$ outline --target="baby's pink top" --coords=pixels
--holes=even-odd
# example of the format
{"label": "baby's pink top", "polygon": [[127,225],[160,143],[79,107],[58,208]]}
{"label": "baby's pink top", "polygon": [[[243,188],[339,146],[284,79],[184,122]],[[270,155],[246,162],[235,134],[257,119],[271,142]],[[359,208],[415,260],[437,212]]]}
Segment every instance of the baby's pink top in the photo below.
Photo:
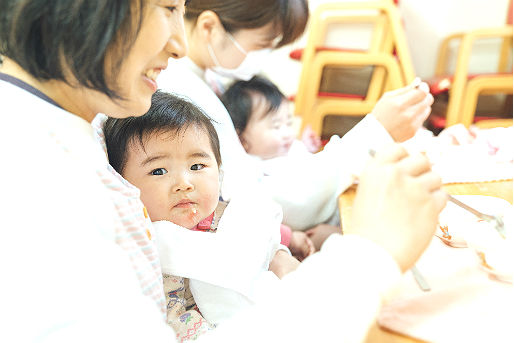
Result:
{"label": "baby's pink top", "polygon": [[292,230],[290,227],[283,224],[282,223],[280,228],[281,234],[281,244],[288,247],[289,246],[292,234]]}

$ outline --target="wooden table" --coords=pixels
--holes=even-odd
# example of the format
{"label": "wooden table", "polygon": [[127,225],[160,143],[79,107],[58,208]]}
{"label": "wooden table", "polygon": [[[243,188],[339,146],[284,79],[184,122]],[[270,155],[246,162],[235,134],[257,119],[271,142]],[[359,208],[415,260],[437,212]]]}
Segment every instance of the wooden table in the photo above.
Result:
{"label": "wooden table", "polygon": [[[442,186],[448,193],[454,195],[479,195],[494,196],[509,201],[512,205],[513,201],[513,180],[507,180],[505,181],[499,181],[472,183],[449,184]],[[424,342],[419,340],[383,329],[374,324],[371,328],[365,342],[372,343],[378,342],[383,343],[417,343]],[[350,217],[354,198],[356,191],[356,186],[353,186],[339,196],[339,206],[341,218],[341,223],[343,230],[350,225]]]}

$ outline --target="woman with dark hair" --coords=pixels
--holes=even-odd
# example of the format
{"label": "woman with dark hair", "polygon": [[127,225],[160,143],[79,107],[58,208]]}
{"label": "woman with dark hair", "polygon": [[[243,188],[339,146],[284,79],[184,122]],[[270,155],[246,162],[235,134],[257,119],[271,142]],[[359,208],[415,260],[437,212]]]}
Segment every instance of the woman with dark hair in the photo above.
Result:
{"label": "woman with dark hair", "polygon": [[[0,296],[0,316],[6,324],[0,332],[0,341],[131,341],[170,342],[176,336],[165,324],[161,273],[150,224],[145,219],[137,188],[125,195],[124,201],[140,213],[125,219],[113,196],[120,196],[119,180],[107,162],[106,155],[95,139],[91,121],[99,111],[118,118],[142,115],[148,110],[159,72],[166,68],[168,57],[179,58],[186,54],[183,20],[184,0],[25,0],[0,0],[0,53],[4,59],[0,71],[0,98],[3,131],[0,140],[4,165],[0,172],[0,183],[3,220],[1,229],[3,246],[0,250],[0,267],[4,279]],[[378,155],[362,178],[355,205],[355,234],[328,239],[320,253],[306,261],[285,279],[272,297],[201,338],[205,341],[282,341],[313,342],[322,340],[357,341],[363,337],[379,305],[382,291],[412,265],[427,245],[434,231],[438,213],[444,204],[444,197],[439,189],[440,180],[430,171],[428,163],[420,157],[407,157],[404,150],[394,147]],[[313,292],[313,281],[323,285],[323,291],[315,297],[319,301],[300,301]],[[320,304],[330,303],[329,312],[316,313]]]}
{"label": "woman with dark hair", "polygon": [[186,31],[189,49],[187,58],[174,62],[159,78],[160,86],[165,90],[182,94],[190,98],[215,120],[221,146],[224,180],[222,195],[228,199],[235,193],[245,189],[245,185],[257,182],[277,202],[282,206],[284,213],[284,223],[294,229],[304,231],[319,226],[311,232],[318,242],[316,231],[327,229],[330,234],[335,226],[317,225],[322,223],[337,224],[336,231],[340,232],[336,198],[355,181],[355,177],[360,175],[369,157],[368,151],[396,141],[402,141],[413,136],[430,112],[433,100],[425,83],[420,90],[410,86],[386,94],[369,115],[343,138],[334,136],[322,153],[315,156],[316,163],[300,163],[284,168],[281,172],[262,178],[262,171],[243,149],[228,113],[215,94],[220,95],[219,77],[248,80],[258,72],[269,52],[293,41],[303,33],[309,14],[306,0],[194,0],[186,10]]}
{"label": "woman with dark hair", "polygon": [[[0,94],[2,106],[3,128],[10,128],[1,135],[2,155],[14,166],[31,165],[16,172],[16,182],[6,168],[2,170],[2,202],[9,201],[4,210],[20,223],[5,223],[1,231],[18,232],[9,249],[2,251],[2,267],[14,282],[12,292],[6,290],[13,298],[3,304],[13,303],[17,307],[9,307],[12,325],[6,331],[15,330],[19,336],[10,338],[21,341],[62,338],[98,341],[104,326],[108,335],[120,335],[115,340],[170,336],[161,324],[165,309],[161,272],[156,251],[144,232],[125,225],[113,200],[117,184],[109,169],[106,156],[96,141],[90,123],[99,111],[120,118],[143,115],[150,106],[152,94],[157,90],[156,77],[166,67],[170,57],[179,58],[186,54],[183,18],[185,0],[161,1],[129,0],[25,1],[3,0],[0,4],[0,51],[3,61],[0,71]],[[19,256],[14,263],[4,266],[5,256]],[[132,219],[133,224],[144,220],[141,206],[139,218]],[[11,129],[22,126],[23,136]],[[138,193],[130,201],[138,205]],[[105,187],[105,180],[110,180],[113,187]],[[29,309],[31,319],[24,317]],[[145,334],[139,326],[147,327]]]}

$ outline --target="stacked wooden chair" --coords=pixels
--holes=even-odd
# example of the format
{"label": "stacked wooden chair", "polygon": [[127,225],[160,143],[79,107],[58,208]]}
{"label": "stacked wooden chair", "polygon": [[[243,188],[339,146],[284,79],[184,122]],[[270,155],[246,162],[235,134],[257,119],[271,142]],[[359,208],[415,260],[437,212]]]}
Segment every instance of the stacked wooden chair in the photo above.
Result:
{"label": "stacked wooden chair", "polygon": [[[434,78],[428,81],[432,92],[435,96],[444,95],[447,100],[447,106],[443,106],[441,113],[434,112],[429,119],[431,127],[437,130],[459,123],[469,126],[474,122],[483,127],[512,126],[512,118],[492,119],[488,117],[475,117],[476,108],[479,96],[499,93],[508,94],[513,94],[512,51],[513,28],[512,23],[512,1],[510,1],[506,25],[493,28],[482,28],[466,32],[453,34],[445,38],[440,47]],[[499,49],[499,59],[497,63],[497,73],[473,74],[469,72],[469,66],[474,50],[474,44],[478,41],[496,39]],[[457,58],[455,65],[455,70],[453,74],[449,74],[450,58],[450,46],[453,41],[459,42]]]}
{"label": "stacked wooden chair", "polygon": [[[380,97],[386,91],[404,86],[411,82],[415,76],[400,16],[397,8],[391,0],[379,0],[375,1],[327,3],[319,6],[312,15],[307,34],[307,43],[301,54],[302,69],[297,93],[295,97],[295,115],[302,117],[302,129],[309,124],[316,133],[321,134],[323,125],[323,118],[327,115],[340,115],[363,116],[370,112]],[[353,94],[333,92],[322,92],[320,86],[323,75],[331,68],[361,68],[365,66],[373,66],[367,89],[366,94]],[[326,46],[326,38],[332,25],[342,23],[355,24],[366,23],[371,25],[372,31],[368,49],[364,50],[349,49],[342,46]],[[349,79],[344,81],[350,84],[355,81]]]}

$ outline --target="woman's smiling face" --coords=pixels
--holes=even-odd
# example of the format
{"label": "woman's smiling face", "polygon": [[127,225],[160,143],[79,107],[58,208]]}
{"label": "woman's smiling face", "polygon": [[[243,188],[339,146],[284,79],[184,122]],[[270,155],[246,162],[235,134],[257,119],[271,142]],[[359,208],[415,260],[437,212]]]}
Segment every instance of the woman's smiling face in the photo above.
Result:
{"label": "woman's smiling face", "polygon": [[[180,58],[186,55],[187,49],[183,17],[185,9],[185,0],[148,0],[144,7],[144,12],[139,32],[134,43],[123,60],[119,74],[114,76],[107,74],[107,78],[115,81],[115,87],[123,98],[122,100],[111,100],[109,104],[103,104],[100,111],[114,117],[120,118],[143,115],[149,109],[152,95],[157,89],[156,79],[160,72],[166,68],[170,57]],[[106,70],[111,70],[107,66]]]}

